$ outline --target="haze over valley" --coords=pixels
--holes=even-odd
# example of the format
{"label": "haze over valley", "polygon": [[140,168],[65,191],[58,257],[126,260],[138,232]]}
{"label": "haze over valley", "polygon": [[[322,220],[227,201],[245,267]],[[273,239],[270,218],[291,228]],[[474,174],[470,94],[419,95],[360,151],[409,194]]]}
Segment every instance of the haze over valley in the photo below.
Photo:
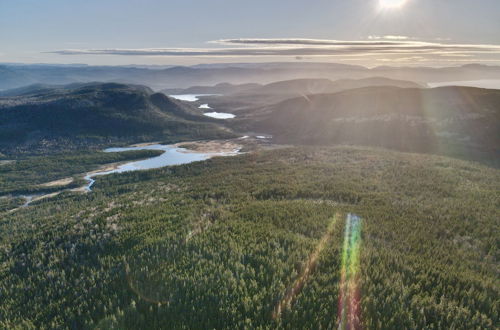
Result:
{"label": "haze over valley", "polygon": [[496,329],[499,320],[500,149],[500,6],[496,1],[366,0],[271,3],[267,2],[137,1],[36,2],[0,3],[0,31],[5,47],[0,53],[0,329]]}

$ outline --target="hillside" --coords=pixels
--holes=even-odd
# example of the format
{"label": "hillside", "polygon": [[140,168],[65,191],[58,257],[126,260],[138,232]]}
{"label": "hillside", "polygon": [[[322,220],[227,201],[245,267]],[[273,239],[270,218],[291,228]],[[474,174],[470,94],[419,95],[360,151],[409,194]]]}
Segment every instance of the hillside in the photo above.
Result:
{"label": "hillside", "polygon": [[90,82],[88,83],[75,83],[63,85],[37,84],[33,84],[17,88],[0,91],[0,97],[4,97],[37,96],[41,96],[45,94],[67,94],[76,89],[85,87],[94,88],[100,88],[104,89],[119,88],[126,89],[127,86],[135,90],[147,93],[154,93],[148,86],[127,84],[126,86],[122,84],[110,83]]}
{"label": "hillside", "polygon": [[310,95],[291,99],[277,104],[242,113],[238,116],[239,128],[273,134],[275,142],[287,143],[318,144],[322,145],[339,144],[371,145],[405,151],[427,152],[451,155],[474,159],[486,158],[497,161],[500,142],[500,91],[463,87],[447,87],[431,89],[405,89],[386,87],[370,87],[331,94]]}
{"label": "hillside", "polygon": [[[341,302],[347,297],[359,305],[355,317],[364,329],[493,329],[499,322],[497,307],[500,287],[498,275],[499,249],[498,196],[500,178],[497,170],[471,163],[442,157],[385,151],[367,148],[316,148],[274,150],[149,171],[107,176],[98,179],[93,193],[84,195],[67,193],[0,217],[0,291],[5,298],[0,304],[0,328],[199,329],[336,328],[343,311]],[[353,271],[349,286],[358,290],[347,290],[343,275]],[[356,229],[355,245],[351,245],[350,224]],[[277,314],[277,306],[284,306]]]}
{"label": "hillside", "polygon": [[28,149],[47,148],[60,146],[65,149],[73,145],[87,145],[107,143],[114,141],[150,141],[156,139],[175,140],[226,137],[232,135],[225,129],[214,123],[215,121],[202,115],[200,111],[188,104],[171,99],[160,93],[155,93],[147,87],[112,83],[82,84],[59,87],[38,87],[26,88],[10,94],[18,96],[0,97],[0,152],[8,153],[18,149]]}
{"label": "hillside", "polygon": [[227,83],[222,83],[212,86],[195,86],[185,89],[166,89],[161,91],[166,94],[212,94],[229,95],[234,98],[239,97],[244,97],[250,95],[254,96],[258,95],[259,97],[267,95],[294,95],[328,93],[332,93],[344,90],[372,86],[391,86],[405,88],[418,88],[423,86],[410,81],[395,80],[381,77],[372,77],[361,79],[343,79],[335,81],[327,79],[298,79],[279,81],[263,85],[252,83],[235,85]]}
{"label": "hillside", "polygon": [[373,86],[390,86],[404,88],[418,88],[423,86],[410,81],[395,80],[381,77],[370,77],[372,78],[356,79],[342,79],[334,81],[327,79],[299,79],[276,82],[241,92],[241,94],[303,94],[308,95],[312,94],[333,93],[345,90]]}
{"label": "hillside", "polygon": [[404,88],[416,88],[423,87],[418,84],[410,81],[395,80],[381,77],[372,77],[363,79],[343,79],[334,81],[327,79],[298,79],[279,81],[229,94],[218,96],[212,96],[202,97],[202,101],[210,103],[213,107],[226,112],[237,112],[264,106],[283,101],[290,98],[313,94],[334,93],[346,90],[374,86],[388,86]]}
{"label": "hillside", "polygon": [[416,88],[423,87],[418,84],[410,81],[396,80],[378,77],[373,77],[362,79],[344,79],[333,81],[326,79],[297,79],[273,82],[269,84],[228,95],[208,97],[203,98],[203,100],[222,110],[230,112],[255,108],[280,102],[295,97],[301,97],[305,95],[331,93],[335,93],[351,89],[376,86],[388,86],[404,88]]}

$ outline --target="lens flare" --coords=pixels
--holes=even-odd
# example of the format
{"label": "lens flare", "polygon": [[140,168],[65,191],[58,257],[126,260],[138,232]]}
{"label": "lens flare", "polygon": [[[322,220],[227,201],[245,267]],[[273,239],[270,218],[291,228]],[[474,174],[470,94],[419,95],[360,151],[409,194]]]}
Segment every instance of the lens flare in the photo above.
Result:
{"label": "lens flare", "polygon": [[351,329],[361,329],[360,316],[360,299],[359,276],[359,263],[361,240],[361,218],[352,214],[348,214],[345,227],[344,240],[342,256],[342,261],[340,291],[338,307],[338,330]]}
{"label": "lens flare", "polygon": [[309,257],[305,267],[303,269],[300,274],[291,287],[288,288],[286,292],[284,297],[278,303],[273,311],[272,315],[273,319],[278,319],[281,315],[282,311],[291,306],[293,301],[302,289],[305,283],[308,279],[310,275],[315,269],[320,255],[333,235],[335,227],[337,220],[340,217],[337,213],[332,219],[329,224],[326,232],[321,239],[314,250]]}
{"label": "lens flare", "polygon": [[380,6],[382,8],[400,8],[403,6],[404,6],[407,1],[408,0],[379,0]]}

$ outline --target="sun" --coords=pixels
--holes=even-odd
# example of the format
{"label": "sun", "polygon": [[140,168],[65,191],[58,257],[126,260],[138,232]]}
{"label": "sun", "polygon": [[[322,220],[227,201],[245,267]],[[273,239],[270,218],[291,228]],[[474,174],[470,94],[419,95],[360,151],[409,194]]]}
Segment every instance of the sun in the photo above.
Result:
{"label": "sun", "polygon": [[400,8],[406,4],[407,0],[379,0],[380,6],[382,8],[393,9]]}

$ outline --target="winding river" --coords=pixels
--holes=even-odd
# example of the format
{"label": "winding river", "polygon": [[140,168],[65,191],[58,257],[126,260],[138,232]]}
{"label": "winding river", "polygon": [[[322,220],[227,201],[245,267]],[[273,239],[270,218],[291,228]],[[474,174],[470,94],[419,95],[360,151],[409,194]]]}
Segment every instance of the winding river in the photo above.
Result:
{"label": "winding river", "polygon": [[48,194],[18,195],[25,199],[25,203],[19,207],[8,211],[13,212],[21,208],[28,207],[34,201],[49,198],[57,195],[64,191],[82,191],[91,192],[95,181],[96,177],[116,173],[121,173],[159,168],[167,166],[187,164],[192,162],[201,161],[217,156],[233,156],[240,153],[240,149],[234,149],[229,151],[211,152],[203,152],[195,151],[173,145],[152,144],[148,145],[135,146],[105,149],[104,152],[121,152],[135,150],[160,150],[164,152],[160,155],[142,160],[127,162],[123,164],[109,167],[106,169],[93,171],[86,174],[84,178],[87,182],[85,186],[75,189],[64,189]]}
{"label": "winding river", "polygon": [[91,191],[91,188],[95,182],[95,177],[116,173],[119,173],[159,168],[167,166],[187,164],[192,162],[205,160],[217,156],[232,156],[239,153],[239,149],[235,149],[231,151],[221,152],[198,152],[172,145],[150,144],[152,145],[140,146],[136,146],[117,148],[109,148],[104,150],[104,152],[120,152],[136,150],[159,150],[164,151],[161,155],[143,160],[130,162],[120,165],[112,169],[88,173],[84,178],[87,180],[87,185],[83,188],[87,191]]}

